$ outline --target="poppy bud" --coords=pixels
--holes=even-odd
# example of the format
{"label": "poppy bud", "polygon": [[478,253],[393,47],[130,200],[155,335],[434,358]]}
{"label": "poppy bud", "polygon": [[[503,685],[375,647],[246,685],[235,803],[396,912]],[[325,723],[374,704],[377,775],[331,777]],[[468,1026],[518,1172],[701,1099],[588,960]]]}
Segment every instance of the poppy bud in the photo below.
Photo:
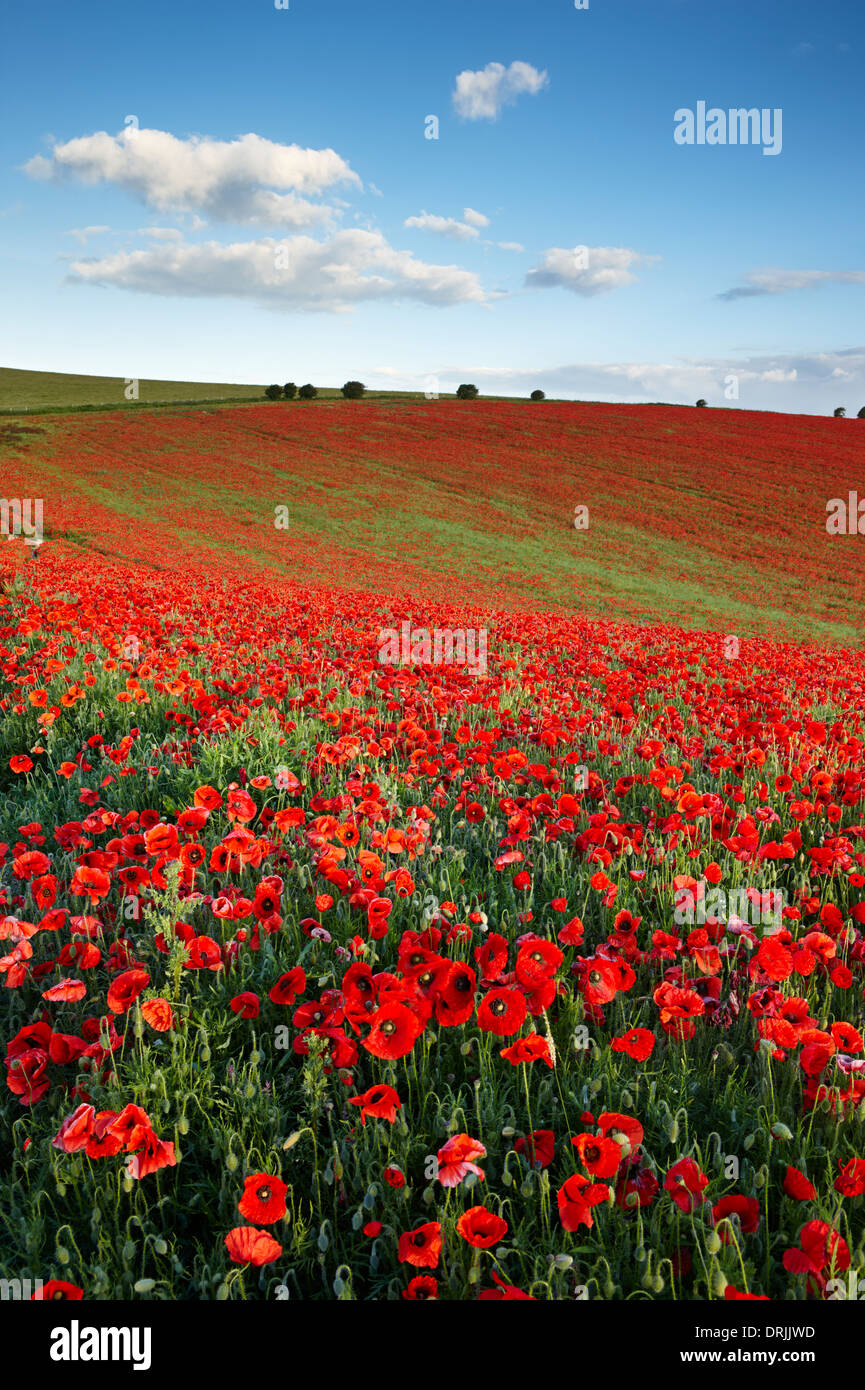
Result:
{"label": "poppy bud", "polygon": [[211,1060],[211,1052],[209,1048],[205,1046],[201,1049],[200,1056],[200,1060],[206,1063]]}
{"label": "poppy bud", "polygon": [[187,1134],[189,1130],[189,1122],[186,1116],[182,1114],[177,1123],[177,1128],[179,1133],[183,1135]]}
{"label": "poppy bud", "polygon": [[679,1135],[678,1117],[674,1116],[670,1124],[668,1134],[670,1143],[674,1144],[678,1141]]}
{"label": "poppy bud", "polygon": [[787,1141],[791,1141],[794,1136],[790,1129],[784,1123],[778,1122],[772,1126],[770,1133],[774,1138]]}
{"label": "poppy bud", "polygon": [[64,1265],[69,1263],[70,1255],[67,1248],[58,1244],[55,1250],[56,1256],[59,1262]]}
{"label": "poppy bud", "polygon": [[511,1126],[506,1126],[501,1130],[502,1137],[509,1138],[513,1137],[516,1132],[515,1128]]}
{"label": "poppy bud", "polygon": [[712,1286],[714,1294],[719,1298],[723,1297],[728,1281],[722,1270],[718,1267],[714,1272],[712,1279]]}
{"label": "poppy bud", "polygon": [[630,1111],[634,1105],[634,1100],[629,1090],[622,1091],[621,1102],[625,1110]]}
{"label": "poppy bud", "polygon": [[137,1281],[133,1286],[134,1292],[141,1294],[146,1294],[151,1292],[155,1286],[156,1281],[150,1278],[145,1278]]}
{"label": "poppy bud", "polygon": [[768,1170],[766,1165],[764,1163],[756,1172],[754,1176],[754,1183],[757,1188],[762,1188],[768,1183]]}
{"label": "poppy bud", "polygon": [[557,1269],[569,1269],[573,1264],[573,1257],[566,1254],[560,1254],[552,1257],[552,1261]]}
{"label": "poppy bud", "polygon": [[283,1150],[287,1150],[291,1148],[296,1144],[300,1137],[301,1131],[295,1131],[286,1139],[283,1145]]}
{"label": "poppy bud", "polygon": [[165,1240],[161,1238],[159,1238],[154,1241],[153,1246],[156,1253],[162,1256],[166,1254],[169,1249]]}
{"label": "poppy bud", "polygon": [[236,1171],[239,1165],[239,1161],[233,1152],[229,1152],[225,1159],[226,1167],[230,1173]]}
{"label": "poppy bud", "polygon": [[59,1196],[65,1196],[66,1190],[66,1185],[61,1182],[56,1182],[56,1190]]}
{"label": "poppy bud", "polygon": [[262,1061],[263,1055],[260,1051],[255,1050],[250,1053],[250,1060],[251,1064],[256,1065]]}
{"label": "poppy bud", "polygon": [[754,1146],[756,1136],[752,1133],[746,1136],[743,1142],[743,1148],[747,1151]]}
{"label": "poppy bud", "polygon": [[722,1246],[722,1242],[721,1238],[716,1231],[712,1230],[707,1233],[705,1240],[706,1251],[711,1255],[717,1254]]}

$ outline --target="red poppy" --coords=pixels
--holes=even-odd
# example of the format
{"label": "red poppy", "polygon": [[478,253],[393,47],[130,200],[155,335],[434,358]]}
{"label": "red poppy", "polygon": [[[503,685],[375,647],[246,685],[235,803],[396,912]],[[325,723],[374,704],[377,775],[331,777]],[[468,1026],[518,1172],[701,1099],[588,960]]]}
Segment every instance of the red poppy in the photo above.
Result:
{"label": "red poppy", "polygon": [[35,1292],[31,1296],[31,1301],[78,1301],[83,1299],[84,1293],[82,1288],[69,1282],[61,1280],[48,1280]]}
{"label": "red poppy", "polygon": [[357,1096],[349,1098],[349,1104],[361,1107],[362,1124],[365,1124],[366,1116],[384,1119],[393,1124],[395,1120],[397,1111],[402,1108],[400,1099],[395,1089],[385,1084],[379,1084],[371,1087],[365,1092]]}
{"label": "red poppy", "polygon": [[487,1249],[501,1241],[507,1233],[508,1226],[505,1220],[481,1205],[470,1207],[459,1219],[456,1226],[458,1234],[472,1246],[481,1249]]}
{"label": "red poppy", "polygon": [[108,991],[107,998],[108,1006],[114,1014],[124,1014],[150,982],[150,975],[146,970],[138,969],[131,969],[121,973],[115,977]]}
{"label": "red poppy", "polygon": [[250,1264],[257,1268],[272,1262],[282,1255],[283,1247],[266,1232],[249,1226],[239,1226],[231,1230],[226,1236],[224,1242],[230,1257],[234,1262],[241,1264]]}
{"label": "red poppy", "polygon": [[490,991],[483,999],[478,1009],[477,1018],[478,1025],[482,1030],[494,1033],[499,1036],[509,1036],[519,1031],[526,1017],[527,1009],[525,998],[521,993],[510,989],[497,988]]}
{"label": "red poppy", "polygon": [[293,1006],[296,996],[306,990],[306,975],[304,970],[298,966],[283,974],[269,992],[268,996],[273,1003],[284,1006]]}
{"label": "red poppy", "polygon": [[410,1264],[416,1267],[436,1268],[439,1262],[441,1251],[441,1226],[439,1222],[431,1222],[420,1226],[412,1231],[404,1233],[400,1238],[398,1248],[398,1258],[400,1262]]}
{"label": "red poppy", "polygon": [[617,1171],[622,1161],[623,1156],[621,1147],[612,1139],[584,1133],[572,1139],[572,1143],[577,1150],[584,1167],[593,1178],[611,1178]]}
{"label": "red poppy", "polygon": [[410,1280],[407,1289],[402,1292],[402,1298],[409,1301],[435,1301],[438,1297],[438,1282],[431,1276],[416,1276]]}
{"label": "red poppy", "polygon": [[260,1008],[260,1002],[257,995],[252,992],[243,992],[230,1000],[229,1006],[234,1013],[244,1019],[254,1019],[259,1016]]}
{"label": "red poppy", "polygon": [[362,1045],[374,1055],[387,1060],[395,1060],[408,1054],[412,1049],[419,1035],[423,1030],[423,1025],[412,1011],[402,1003],[386,1003],[370,1017],[370,1031]]}
{"label": "red poppy", "polygon": [[240,1212],[248,1221],[268,1225],[280,1220],[286,1213],[286,1204],[285,1197],[288,1187],[281,1179],[267,1174],[259,1173],[248,1176],[245,1180],[243,1193],[237,1205]]}
{"label": "red poppy", "polygon": [[561,1224],[569,1232],[576,1231],[581,1224],[590,1229],[595,1223],[590,1211],[592,1207],[610,1199],[610,1189],[604,1184],[593,1184],[589,1178],[579,1174],[574,1174],[566,1180],[557,1193],[557,1202]]}
{"label": "red poppy", "polygon": [[610,1045],[612,1051],[625,1053],[634,1060],[641,1062],[646,1061],[653,1051],[656,1039],[654,1034],[648,1029],[636,1027],[629,1029],[626,1033],[611,1040]]}

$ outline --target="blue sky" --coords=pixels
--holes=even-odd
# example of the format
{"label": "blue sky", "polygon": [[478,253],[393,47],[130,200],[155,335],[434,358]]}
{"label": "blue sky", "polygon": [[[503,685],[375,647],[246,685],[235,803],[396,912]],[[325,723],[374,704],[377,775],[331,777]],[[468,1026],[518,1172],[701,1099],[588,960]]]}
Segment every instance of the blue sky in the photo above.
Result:
{"label": "blue sky", "polygon": [[[374,386],[449,388],[469,379],[484,391],[520,395],[539,385],[550,395],[615,400],[709,401],[720,406],[822,413],[865,406],[865,274],[861,143],[865,112],[865,19],[848,0],[728,0],[593,0],[581,11],[569,0],[292,1],[286,11],[265,0],[125,5],[90,0],[86,7],[17,5],[3,23],[0,228],[5,329],[2,365],[139,377],[339,384],[350,376]],[[763,144],[678,144],[675,114],[706,107],[781,112],[779,153],[763,154]],[[425,138],[430,115],[438,119],[438,139]]]}

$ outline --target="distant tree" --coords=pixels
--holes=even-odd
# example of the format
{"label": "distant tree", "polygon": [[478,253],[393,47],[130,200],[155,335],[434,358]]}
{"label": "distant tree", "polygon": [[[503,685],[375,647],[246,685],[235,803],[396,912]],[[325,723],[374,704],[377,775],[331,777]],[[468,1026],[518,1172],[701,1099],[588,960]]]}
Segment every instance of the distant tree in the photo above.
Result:
{"label": "distant tree", "polygon": [[461,384],[457,389],[456,395],[458,399],[467,400],[477,399],[479,394],[477,386],[473,384]]}
{"label": "distant tree", "polygon": [[318,393],[317,389],[310,382],[301,386],[298,391],[298,397],[303,400],[311,400],[316,398]]}
{"label": "distant tree", "polygon": [[545,398],[545,394],[543,390],[537,389],[531,393],[530,399],[533,401],[543,401]]}
{"label": "distant tree", "polygon": [[834,417],[846,417],[846,408],[842,407],[837,407],[834,411]]}
{"label": "distant tree", "polygon": [[292,382],[289,382],[284,385],[283,389],[284,395],[286,399],[294,399],[297,395],[297,388],[296,384]]}
{"label": "distant tree", "polygon": [[282,387],[277,384],[271,384],[265,390],[265,395],[268,400],[279,400],[282,396]]}
{"label": "distant tree", "polygon": [[857,419],[865,419],[865,407],[860,409],[857,415]]}
{"label": "distant tree", "polygon": [[362,382],[354,380],[350,380],[345,383],[342,388],[342,394],[347,399],[359,399],[363,397],[366,388]]}
{"label": "distant tree", "polygon": [[696,407],[703,408],[707,407],[707,401],[703,398],[699,398],[696,403]]}

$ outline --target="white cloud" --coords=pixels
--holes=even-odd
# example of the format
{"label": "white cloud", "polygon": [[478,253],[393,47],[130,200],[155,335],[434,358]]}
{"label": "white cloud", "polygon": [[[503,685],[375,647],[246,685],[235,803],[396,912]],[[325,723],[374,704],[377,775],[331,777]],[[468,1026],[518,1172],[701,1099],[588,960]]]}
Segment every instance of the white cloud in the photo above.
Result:
{"label": "white cloud", "polygon": [[516,252],[521,253],[525,251],[525,247],[521,243],[504,241],[506,242],[498,242],[498,248],[505,251]]}
{"label": "white cloud", "polygon": [[463,221],[427,213],[423,211],[420,215],[407,218],[403,225],[408,228],[414,228],[430,232],[453,239],[463,241],[477,238],[479,234],[477,226],[486,224],[486,218],[483,224],[472,224],[467,220]]}
{"label": "white cloud", "polygon": [[311,311],[346,311],[363,302],[412,300],[439,307],[486,300],[477,275],[454,265],[431,265],[391,246],[380,232],[346,228],[323,242],[301,235],[283,239],[266,238],[241,243],[168,244],[72,263],[70,279],[78,282],[170,296],[203,297],[231,297],[253,300],[275,309]]}
{"label": "white cloud", "polygon": [[92,236],[103,235],[111,231],[111,228],[107,225],[92,225],[81,228],[72,228],[65,234],[76,238],[82,246],[86,244],[87,240]]}
{"label": "white cloud", "polygon": [[572,249],[552,248],[545,253],[540,265],[527,272],[525,284],[529,288],[561,287],[583,296],[603,294],[634,282],[637,278],[631,271],[630,266],[652,261],[657,258],[644,256],[632,249],[620,247],[594,247],[578,246]]}
{"label": "white cloud", "polygon": [[814,288],[827,284],[865,284],[865,271],[834,271],[806,270],[800,271],[769,269],[758,272],[754,272],[744,277],[746,284],[734,287],[717,295],[720,300],[730,301],[745,298],[773,295]]}
{"label": "white cloud", "polygon": [[496,120],[505,105],[512,104],[520,94],[535,94],[549,84],[547,71],[539,71],[527,62],[515,61],[507,69],[499,62],[490,62],[484,69],[477,71],[465,70],[458,74],[452,100],[457,113],[464,118],[472,120],[487,119]]}
{"label": "white cloud", "polygon": [[463,219],[465,223],[477,228],[487,228],[490,224],[490,220],[487,216],[467,206],[464,210]]}
{"label": "white cloud", "polygon": [[229,142],[203,137],[178,138],[167,132],[148,129],[126,130],[114,137],[103,131],[54,145],[49,157],[35,155],[23,168],[33,178],[58,181],[70,177],[87,184],[112,183],[137,197],[147,205],[163,211],[201,212],[218,221],[303,228],[330,223],[334,209],[308,200],[341,183],[360,185],[360,179],[333,149],[317,150],[278,144],[251,133]]}
{"label": "white cloud", "polygon": [[368,187],[371,194],[376,197],[381,198],[385,195],[383,193],[374,182],[369,182]]}
{"label": "white cloud", "polygon": [[138,229],[136,234],[147,236],[160,241],[177,241],[183,239],[183,232],[177,228],[155,227],[144,227]]}

